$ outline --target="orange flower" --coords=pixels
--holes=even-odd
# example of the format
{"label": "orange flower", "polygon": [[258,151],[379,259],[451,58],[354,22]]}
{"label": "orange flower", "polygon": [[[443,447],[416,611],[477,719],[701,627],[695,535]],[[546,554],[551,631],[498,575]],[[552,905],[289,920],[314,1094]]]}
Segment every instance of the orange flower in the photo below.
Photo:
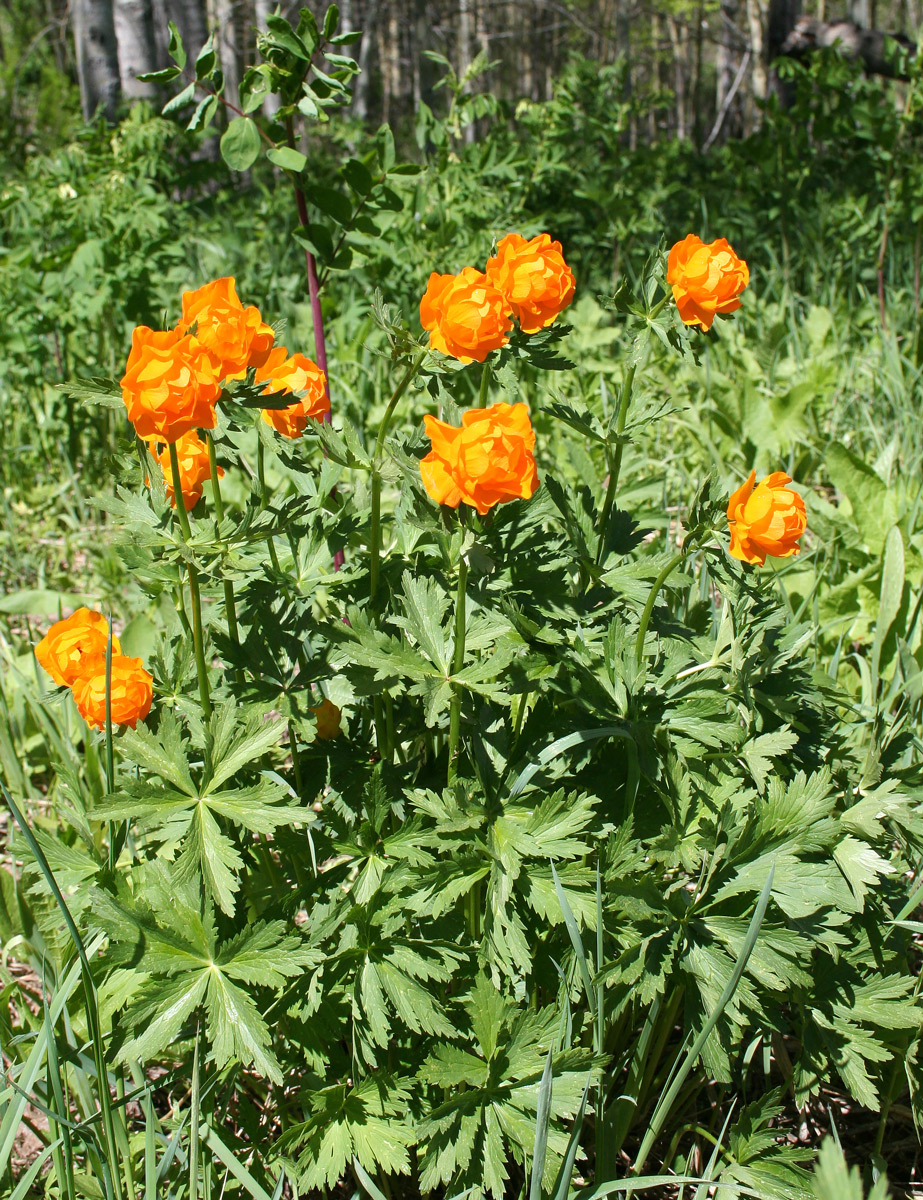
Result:
{"label": "orange flower", "polygon": [[534,454],[535,437],[526,405],[501,403],[485,409],[471,409],[463,414],[461,428],[444,423],[429,415],[424,417],[426,432],[432,442],[432,450],[420,463],[422,480],[428,493],[437,503],[456,508],[462,503],[475,507],[482,516],[502,501],[532,497],[539,484]]}
{"label": "orange flower", "polygon": [[301,437],[310,418],[321,422],[330,410],[330,401],[327,392],[325,375],[317,365],[299,352],[288,357],[286,347],[278,346],[270,352],[264,364],[256,370],[254,384],[268,381],[263,390],[263,395],[304,393],[300,401],[284,409],[262,409],[263,419],[285,437],[295,439]]}
{"label": "orange flower", "polygon": [[234,277],[223,277],[192,291],[184,292],[182,298],[182,318],[177,327],[184,334],[195,324],[197,336],[214,360],[220,379],[243,378],[248,366],[262,365],[274,342],[273,329],[263,321],[258,309],[253,306],[244,307],[237,296]]}
{"label": "orange flower", "polygon": [[125,374],[121,381],[122,394],[127,411],[139,437],[169,443],[177,441],[182,435],[195,428],[214,428],[216,421],[214,406],[220,394],[219,378],[212,360],[196,337],[183,335],[175,330],[160,332],[141,325],[133,331],[132,344]]}
{"label": "orange flower", "polygon": [[[69,617],[54,624],[34,649],[39,663],[58,685],[72,686],[78,678],[89,670],[96,670],[101,660],[104,671],[109,625],[103,615],[82,606]],[[113,636],[112,642],[113,656],[120,654],[119,640]]]}
{"label": "orange flower", "polygon": [[[210,478],[210,463],[207,445],[193,429],[177,440],[176,447],[180,478],[180,486],[185,509],[190,511],[202,496],[204,482]],[[158,452],[156,441],[151,443],[151,450],[163,473],[167,496],[172,507],[176,507],[175,491],[170,453],[166,447]],[[219,466],[217,472],[219,478],[223,477],[225,471]]]}
{"label": "orange flower", "polygon": [[739,295],[749,284],[749,272],[746,262],[738,257],[725,238],[720,238],[707,245],[693,233],[671,248],[668,259],[667,283],[671,285],[681,319],[686,324],[699,326],[706,331],[710,329],[716,313],[731,313],[740,307]]}
{"label": "orange flower", "polygon": [[499,242],[496,256],[487,260],[486,276],[506,298],[524,333],[531,334],[551,324],[570,303],[575,293],[575,277],[563,257],[561,244],[544,232],[528,241],[517,233],[510,233]]}
{"label": "orange flower", "polygon": [[756,474],[753,470],[746,482],[730,496],[727,513],[731,536],[730,555],[747,563],[764,565],[767,556],[783,558],[799,554],[798,542],[806,530],[806,513],[804,499],[786,486],[793,481],[785,472],[775,472],[767,476],[754,488]]}
{"label": "orange flower", "polygon": [[308,710],[315,715],[317,722],[315,737],[319,740],[331,740],[341,735],[340,723],[341,719],[341,710],[326,697],[320,705]]}
{"label": "orange flower", "polygon": [[[138,721],[147,717],[152,703],[152,677],[143,667],[141,659],[114,655],[111,664],[111,717],[113,725],[127,725],[134,729]],[[99,729],[105,728],[106,716],[106,669],[104,660],[94,671],[80,676],[74,683],[73,693],[79,712],[88,724]]]}
{"label": "orange flower", "polygon": [[423,328],[430,331],[430,346],[463,362],[483,361],[489,353],[507,344],[509,331],[512,327],[509,301],[484,274],[471,267],[466,267],[457,275],[430,274],[426,291],[420,303],[420,317]]}

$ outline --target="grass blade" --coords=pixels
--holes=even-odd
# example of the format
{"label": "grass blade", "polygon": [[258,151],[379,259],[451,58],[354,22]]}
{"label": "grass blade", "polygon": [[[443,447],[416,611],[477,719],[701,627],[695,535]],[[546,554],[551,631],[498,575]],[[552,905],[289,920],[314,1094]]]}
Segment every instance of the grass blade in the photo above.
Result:
{"label": "grass blade", "polygon": [[514,798],[521,793],[529,782],[539,770],[568,749],[583,744],[606,737],[619,737],[631,741],[631,735],[625,730],[616,726],[606,726],[598,729],[582,730],[567,735],[557,740],[540,752],[536,760],[526,766],[517,777],[510,790],[510,797]]}
{"label": "grass blade", "polygon": [[553,1058],[554,1046],[553,1041],[549,1048],[542,1075],[538,1096],[536,1112],[536,1125],[529,1196],[529,1200],[542,1200],[542,1180],[547,1149],[548,1133],[550,1120],[553,1084]]}
{"label": "grass blade", "polygon": [[685,1081],[738,985],[756,942],[770,900],[774,871],[774,865],[770,870],[748,928],[747,934],[731,975],[714,1010],[673,1075],[672,1081],[656,1106],[632,1169],[636,1171],[642,1168]]}
{"label": "grass blade", "polygon": [[583,1095],[579,1109],[576,1115],[565,1155],[560,1167],[552,1195],[554,1200],[567,1200],[584,1120],[592,1075],[588,1074]]}

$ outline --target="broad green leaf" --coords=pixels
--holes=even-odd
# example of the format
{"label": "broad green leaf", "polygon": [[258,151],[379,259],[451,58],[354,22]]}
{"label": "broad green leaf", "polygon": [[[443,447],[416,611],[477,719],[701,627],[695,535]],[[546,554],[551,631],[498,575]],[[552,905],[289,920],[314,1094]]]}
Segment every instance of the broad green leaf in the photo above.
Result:
{"label": "broad green leaf", "polygon": [[231,170],[244,171],[252,166],[260,152],[260,135],[254,120],[249,117],[235,117],[229,123],[220,140],[220,148],[222,156]]}

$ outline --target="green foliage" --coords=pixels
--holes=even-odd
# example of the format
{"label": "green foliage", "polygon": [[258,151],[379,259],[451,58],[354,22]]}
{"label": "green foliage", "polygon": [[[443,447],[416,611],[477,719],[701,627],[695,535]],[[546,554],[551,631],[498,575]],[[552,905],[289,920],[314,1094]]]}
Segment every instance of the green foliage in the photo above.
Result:
{"label": "green foliage", "polygon": [[[98,132],[26,169],[8,189],[3,388],[4,498],[17,563],[44,498],[39,468],[71,502],[64,449],[97,499],[56,518],[91,561],[79,588],[131,620],[120,637],[156,678],[151,717],[115,737],[115,769],[64,693],[48,689],[31,660],[32,625],[79,601],[73,571],[49,571],[34,550],[1,604],[0,763],[15,804],[29,809],[35,837],[15,836],[16,874],[0,873],[0,930],[17,958],[46,973],[51,998],[38,1013],[4,963],[0,983],[20,1016],[0,1015],[12,1084],[1,1094],[0,1166],[6,1166],[26,1094],[48,1113],[46,1195],[131,1195],[132,1182],[218,1188],[226,1170],[247,1195],[323,1192],[353,1178],[370,1194],[568,1197],[580,1176],[594,1195],[647,1186],[646,1167],[776,1198],[859,1190],[827,1145],[811,1178],[809,1154],[785,1141],[795,1113],[832,1089],[886,1121],[907,1080],[918,1119],[921,1009],[914,973],[923,683],[916,330],[905,300],[916,90],[904,116],[871,103],[874,86],[827,62],[796,74],[793,120],[770,108],[758,138],[700,159],[681,146],[627,156],[610,106],[620,78],[573,67],[552,101],[509,118],[476,88],[482,61],[461,80],[446,66],[447,115],[420,107],[419,164],[401,162],[389,130],[356,139],[339,124],[353,70],[333,9],[319,26],[306,9],[297,26],[271,16],[220,142],[226,164],[253,177],[240,194],[196,192],[196,175],[222,171],[183,159],[214,119],[218,104],[189,86],[171,102],[188,134],[138,109],[106,144]],[[166,504],[159,471],[119,417],[118,382],[133,324],[171,325],[180,289],[229,272],[292,349],[312,349],[302,270],[307,251],[322,283],[334,421],[284,442],[254,412],[267,399],[246,379],[222,395],[213,442],[226,475],[193,510],[188,537]],[[494,237],[516,227],[560,236],[580,287],[567,323],[512,342],[480,368],[429,352],[415,315],[428,272],[484,263]],[[476,398],[530,404],[542,487],[481,517],[434,506],[420,482],[424,412],[455,423]],[[729,235],[755,273],[742,310],[704,336],[681,325],[665,282],[665,245],[688,230],[691,191],[704,199],[702,234]],[[727,556],[726,496],[752,468],[789,468],[808,499],[803,555],[751,570]],[[886,329],[871,295],[883,213],[890,223]],[[64,903],[86,948],[95,1007],[81,1006]],[[109,1112],[85,1048],[103,1046],[119,1101]],[[192,566],[204,596],[204,653],[194,654]],[[213,45],[195,63],[197,81],[221,92]],[[323,736],[317,710],[327,698],[342,712],[339,736]],[[461,132],[477,116],[488,135],[469,147]],[[310,123],[309,153],[287,121]]]}

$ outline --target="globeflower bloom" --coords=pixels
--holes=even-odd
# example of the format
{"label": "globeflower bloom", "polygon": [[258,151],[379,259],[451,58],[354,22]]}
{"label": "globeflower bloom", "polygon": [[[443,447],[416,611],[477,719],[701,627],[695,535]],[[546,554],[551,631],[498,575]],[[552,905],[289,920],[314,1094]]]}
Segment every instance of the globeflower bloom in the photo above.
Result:
{"label": "globeflower bloom", "polygon": [[563,257],[561,244],[544,232],[528,241],[517,233],[510,233],[499,242],[496,256],[487,260],[486,277],[506,298],[524,333],[531,334],[551,324],[572,301],[575,291],[575,277]]}
{"label": "globeflower bloom", "polygon": [[319,740],[332,740],[340,735],[341,710],[326,697],[320,705],[309,709],[314,715],[317,721],[315,737]]}
{"label": "globeflower bloom", "polygon": [[684,240],[675,244],[669,252],[667,277],[682,321],[689,325],[697,325],[705,331],[709,330],[717,313],[731,313],[740,307],[739,296],[749,283],[749,271],[746,262],[738,257],[724,237],[705,245],[697,235],[689,234]]}
{"label": "globeflower bloom", "polygon": [[[127,725],[134,730],[138,721],[147,717],[152,703],[152,676],[144,669],[141,659],[113,655],[111,663],[111,717],[113,725]],[[91,673],[81,675],[74,683],[73,694],[79,713],[89,725],[102,730],[106,723],[106,668],[104,659]]]}
{"label": "globeflower bloom", "polygon": [[238,297],[234,277],[222,277],[195,290],[184,292],[182,298],[182,318],[176,328],[183,334],[195,326],[195,335],[213,359],[220,379],[243,378],[248,366],[262,365],[274,344],[274,331],[262,319],[260,312],[254,305],[244,307]]}
{"label": "globeflower bloom", "polygon": [[266,385],[262,390],[264,395],[304,393],[302,398],[286,409],[262,409],[263,419],[285,437],[295,439],[301,437],[310,418],[321,422],[331,409],[324,372],[306,356],[296,353],[288,357],[286,347],[273,348],[262,366],[255,371],[254,382],[257,386],[265,381]]}
{"label": "globeflower bloom", "polygon": [[[180,487],[185,510],[190,511],[196,504],[203,494],[203,483],[211,477],[208,446],[193,429],[177,439],[176,446],[180,480]],[[176,508],[175,485],[169,448],[164,448],[158,452],[155,441],[152,445],[152,452],[163,473],[167,496],[172,507]],[[223,477],[225,471],[219,466],[217,472],[219,478]]]}
{"label": "globeflower bloom", "polygon": [[213,361],[197,338],[177,331],[156,331],[141,325],[134,330],[126,371],[121,381],[122,395],[128,414],[140,439],[172,443],[194,428],[214,428],[216,421],[214,408],[221,391],[218,373]]}
{"label": "globeflower bloom", "polygon": [[427,492],[437,503],[456,508],[463,503],[475,508],[482,516],[498,503],[519,498],[531,498],[539,484],[534,454],[535,437],[526,405],[502,403],[483,409],[471,409],[464,413],[461,427],[454,427],[428,415],[423,418],[433,449],[420,462],[421,477]]}
{"label": "globeflower bloom", "polygon": [[430,347],[466,363],[474,361],[483,362],[489,353],[506,345],[512,325],[510,302],[486,275],[472,267],[466,267],[457,275],[432,273],[420,305],[420,317],[423,328],[430,331]]}
{"label": "globeflower bloom", "polygon": [[806,511],[803,497],[786,486],[793,481],[785,472],[773,472],[755,486],[755,469],[743,485],[731,495],[727,511],[731,540],[729,551],[732,556],[750,564],[764,565],[767,557],[785,558],[799,553],[799,541],[806,529]]}
{"label": "globeflower bloom", "polygon": [[[69,617],[54,624],[36,646],[35,654],[39,663],[58,685],[71,687],[83,673],[97,669],[100,662],[104,671],[109,628],[107,620],[100,614],[82,606]],[[113,636],[112,651],[114,656],[120,653],[119,640]]]}

